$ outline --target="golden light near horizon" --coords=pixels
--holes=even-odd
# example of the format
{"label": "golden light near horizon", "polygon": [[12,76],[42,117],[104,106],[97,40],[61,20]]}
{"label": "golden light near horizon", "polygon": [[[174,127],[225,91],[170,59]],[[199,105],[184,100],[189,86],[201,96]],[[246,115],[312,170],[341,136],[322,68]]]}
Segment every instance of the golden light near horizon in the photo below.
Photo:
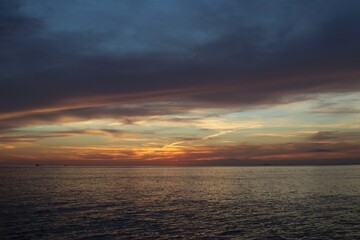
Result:
{"label": "golden light near horizon", "polygon": [[[125,121],[105,116],[79,121],[74,118],[63,118],[51,122],[31,121],[27,123],[21,122],[19,126],[5,132],[1,136],[1,146],[3,158],[22,159],[27,159],[31,162],[37,159],[49,160],[54,159],[68,161],[89,160],[100,161],[104,160],[121,161],[159,161],[163,163],[230,159],[262,160],[323,159],[356,158],[359,153],[357,147],[359,140],[357,132],[359,113],[352,113],[339,115],[332,113],[317,113],[318,107],[323,100],[319,98],[312,99],[263,107],[255,109],[230,109],[226,111],[222,109],[213,108],[208,110],[185,111],[181,114],[153,115],[141,117],[126,117]],[[336,95],[339,100],[337,107],[344,101],[358,101],[358,93],[350,95]],[[324,120],[324,114],[330,116]]]}

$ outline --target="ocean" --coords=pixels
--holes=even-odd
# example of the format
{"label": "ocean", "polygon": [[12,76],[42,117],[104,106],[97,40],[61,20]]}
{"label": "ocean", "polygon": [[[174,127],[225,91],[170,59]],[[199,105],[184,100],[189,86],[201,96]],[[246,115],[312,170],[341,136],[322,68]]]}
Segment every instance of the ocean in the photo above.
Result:
{"label": "ocean", "polygon": [[158,167],[141,167],[132,168],[108,167],[0,167],[0,239],[360,239],[360,165],[346,166],[276,166],[242,167]]}

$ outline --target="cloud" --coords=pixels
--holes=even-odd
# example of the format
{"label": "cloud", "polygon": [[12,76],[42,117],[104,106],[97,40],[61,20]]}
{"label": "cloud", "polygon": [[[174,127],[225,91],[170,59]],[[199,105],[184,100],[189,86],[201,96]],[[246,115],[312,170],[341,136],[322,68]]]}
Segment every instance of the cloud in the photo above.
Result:
{"label": "cloud", "polygon": [[174,147],[178,147],[182,144],[187,144],[191,142],[198,141],[204,141],[219,137],[220,136],[224,135],[228,133],[230,133],[236,130],[236,129],[234,130],[228,130],[224,131],[224,130],[214,134],[209,135],[202,137],[196,137],[186,138],[182,138],[182,141],[179,141],[168,144],[162,147],[163,149],[168,148]]}
{"label": "cloud", "polygon": [[[24,132],[24,128],[32,125],[76,122],[98,119],[109,119],[113,121],[111,127],[121,126],[134,129],[139,125],[147,126],[161,122],[158,126],[184,127],[216,131],[206,136],[189,135],[170,138],[166,134],[159,137],[160,141],[129,150],[116,146],[112,149],[71,149],[78,159],[97,159],[106,158],[127,160],[138,158],[157,161],[161,158],[206,161],[211,160],[229,162],[240,160],[309,159],[313,157],[334,159],[355,158],[358,154],[359,133],[333,130],[320,131],[302,143],[274,144],[259,145],[247,143],[213,147],[210,140],[239,129],[262,127],[261,116],[255,121],[256,116],[244,119],[238,114],[234,118],[214,115],[299,101],[323,95],[332,96],[336,93],[358,95],[360,89],[359,72],[360,52],[360,2],[355,0],[341,1],[318,0],[314,1],[205,1],[112,1],[61,1],[50,0],[45,2],[16,0],[10,1],[0,0],[0,87],[0,142],[9,151],[13,150],[9,144],[18,142],[33,143],[48,138],[84,135],[94,135],[115,137],[140,133],[142,129],[138,131],[116,130],[105,128],[39,132]],[[356,98],[339,102],[335,99],[324,101],[314,107],[312,113],[358,113],[357,105],[348,103]],[[64,151],[52,149],[51,153],[70,158]],[[207,142],[195,149],[187,145],[195,142]],[[30,156],[18,151],[17,159]],[[161,148],[169,142],[168,147]]]}
{"label": "cloud", "polygon": [[[323,12],[318,15],[318,9],[324,6],[324,1],[293,3],[269,4],[259,1],[253,4],[228,1],[221,3],[183,3],[175,1],[171,4],[163,2],[164,6],[149,4],[150,16],[158,11],[162,20],[146,22],[141,19],[130,24],[126,29],[133,27],[136,36],[146,36],[147,32],[140,32],[151,24],[150,40],[130,45],[132,38],[128,33],[121,31],[109,35],[115,25],[107,25],[100,22],[130,17],[123,12],[118,15],[105,2],[98,23],[106,29],[91,27],[87,30],[59,28],[68,24],[66,19],[49,21],[48,16],[35,15],[33,10],[41,6],[31,1],[33,11],[24,11],[23,2],[19,1],[12,4],[2,1],[2,10],[5,23],[0,31],[7,36],[0,44],[0,48],[4,51],[0,60],[2,73],[0,95],[0,114],[52,108],[70,108],[74,105],[88,106],[166,101],[187,103],[197,107],[205,107],[248,106],[293,101],[310,94],[359,90],[359,73],[357,63],[360,56],[359,3],[355,1],[327,3]],[[80,10],[81,3],[65,2],[63,8],[55,9],[56,3],[51,1],[45,5],[60,16],[71,7]],[[179,31],[166,36],[154,30],[164,22],[164,29],[176,29],[179,23]],[[117,44],[130,46],[128,53],[116,48],[111,51],[105,51],[103,45],[111,48]],[[86,25],[90,18],[85,12],[79,12],[78,17],[74,20]],[[178,6],[185,16],[189,13],[189,20],[181,20],[180,15],[171,18],[173,12]],[[125,0],[124,5],[129,13],[139,8]],[[191,35],[187,40],[193,44],[182,44],[185,40],[180,36],[186,31]],[[280,13],[269,22],[267,18],[274,9]],[[177,50],[184,48],[184,54],[167,50],[177,45]],[[307,10],[307,15],[301,16],[299,9]],[[256,10],[259,4],[263,5],[263,10]],[[171,47],[163,48],[168,42]],[[136,51],[143,48],[149,49],[145,51]],[[293,19],[292,14],[300,18]],[[155,40],[159,46],[154,45]]]}
{"label": "cloud", "polygon": [[38,112],[36,111],[21,112],[16,114],[4,115],[0,119],[0,130],[4,130],[19,127],[19,126],[37,124],[74,122],[85,121],[91,119],[113,119],[118,121],[112,125],[130,125],[142,120],[146,117],[186,113],[189,109],[186,107],[174,105],[170,106],[161,102],[160,104],[129,104],[105,106],[81,107],[73,106],[69,106],[65,109],[47,109]]}
{"label": "cloud", "polygon": [[334,152],[332,150],[328,149],[313,149],[311,150],[310,151],[310,152],[319,153]]}
{"label": "cloud", "polygon": [[19,162],[30,164],[32,159],[49,164],[68,164],[66,163],[75,164],[80,160],[87,165],[89,160],[100,161],[95,164],[108,164],[107,161],[112,160],[114,165],[180,165],[251,165],[274,164],[302,164],[331,163],[335,164],[350,163],[360,163],[359,154],[359,144],[341,143],[304,143],[264,144],[254,144],[246,143],[222,146],[218,145],[211,145],[181,148],[165,148],[157,147],[151,148],[143,146],[67,146],[42,149],[41,153],[35,152],[30,155],[19,151],[12,153],[13,149],[7,149],[0,157],[0,161],[15,164]]}
{"label": "cloud", "polygon": [[75,136],[82,135],[88,135],[109,136],[113,138],[134,136],[141,135],[151,134],[151,132],[134,132],[122,130],[114,129],[86,129],[82,130],[74,130],[52,131],[45,131],[41,132],[37,131],[36,132],[26,131],[18,131],[14,130],[12,131],[8,131],[0,135],[0,144],[16,144],[31,143],[50,138],[58,138]]}
{"label": "cloud", "polygon": [[358,93],[354,94],[348,94],[345,96],[330,96],[327,94],[319,98],[318,102],[313,108],[310,112],[312,113],[327,114],[356,114],[360,113],[360,109],[359,109],[358,105],[360,101],[360,98]]}
{"label": "cloud", "polygon": [[352,142],[359,143],[360,141],[360,132],[350,132],[330,131],[320,131],[311,137],[310,140],[316,142]]}

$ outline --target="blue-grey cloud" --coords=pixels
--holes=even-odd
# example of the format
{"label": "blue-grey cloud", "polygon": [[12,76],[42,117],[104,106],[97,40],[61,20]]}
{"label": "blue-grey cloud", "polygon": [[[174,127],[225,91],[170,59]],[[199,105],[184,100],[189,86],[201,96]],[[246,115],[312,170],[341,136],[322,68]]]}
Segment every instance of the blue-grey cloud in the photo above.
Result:
{"label": "blue-grey cloud", "polygon": [[213,1],[160,1],[153,1],[39,1],[0,1],[1,7],[0,47],[2,53],[0,57],[0,113],[7,113],[53,107],[78,108],[74,103],[87,107],[123,103],[172,101],[195,105],[199,107],[236,105],[243,106],[291,101],[301,96],[316,93],[359,90],[360,30],[360,3],[356,1]]}

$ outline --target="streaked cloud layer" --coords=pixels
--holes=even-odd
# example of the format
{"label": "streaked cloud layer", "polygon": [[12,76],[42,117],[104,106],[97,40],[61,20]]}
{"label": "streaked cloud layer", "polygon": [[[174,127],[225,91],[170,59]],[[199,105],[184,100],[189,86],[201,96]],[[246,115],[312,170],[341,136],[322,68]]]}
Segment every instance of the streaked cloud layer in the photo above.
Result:
{"label": "streaked cloud layer", "polygon": [[309,163],[318,161],[335,163],[360,162],[360,44],[360,3],[356,1],[331,1],[327,0],[303,1],[182,1],[172,0],[136,1],[34,1],[0,1],[0,52],[0,161],[5,164],[41,161],[48,163],[87,163],[91,160],[112,161],[116,164],[187,164],[194,165],[271,163],[280,161],[288,163]]}

